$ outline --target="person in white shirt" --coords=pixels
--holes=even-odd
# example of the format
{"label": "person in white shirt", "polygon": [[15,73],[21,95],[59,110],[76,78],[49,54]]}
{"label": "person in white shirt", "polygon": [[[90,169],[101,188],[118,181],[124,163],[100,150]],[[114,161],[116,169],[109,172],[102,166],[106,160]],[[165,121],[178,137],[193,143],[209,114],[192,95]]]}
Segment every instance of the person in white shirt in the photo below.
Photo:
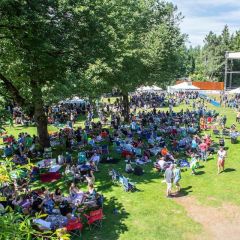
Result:
{"label": "person in white shirt", "polygon": [[165,170],[166,169],[166,165],[167,165],[165,161],[164,162],[164,158],[160,158],[158,162],[157,162],[161,170]]}
{"label": "person in white shirt", "polygon": [[91,158],[90,161],[92,161],[96,164],[94,165],[98,165],[100,161],[100,156],[96,153],[94,153]]}
{"label": "person in white shirt", "polygon": [[98,142],[101,142],[102,140],[101,134],[100,136],[99,134],[96,138],[97,143]]}
{"label": "person in white shirt", "polygon": [[224,171],[224,167],[226,155],[226,152],[223,147],[220,147],[219,151],[217,153],[218,160],[217,162],[218,170],[218,174],[220,174],[220,173],[221,168],[223,172]]}
{"label": "person in white shirt", "polygon": [[132,173],[134,170],[131,164],[131,161],[129,160],[128,159],[125,167],[125,171],[128,173]]}

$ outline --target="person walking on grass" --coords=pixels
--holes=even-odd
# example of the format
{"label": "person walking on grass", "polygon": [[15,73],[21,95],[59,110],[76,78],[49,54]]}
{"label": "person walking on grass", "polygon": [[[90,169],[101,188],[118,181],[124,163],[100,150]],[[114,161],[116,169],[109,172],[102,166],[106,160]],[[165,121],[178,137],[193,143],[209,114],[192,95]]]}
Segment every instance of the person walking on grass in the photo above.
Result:
{"label": "person walking on grass", "polygon": [[218,174],[220,174],[222,168],[222,171],[224,171],[224,167],[226,155],[226,152],[223,147],[220,147],[219,151],[217,153],[218,161],[217,159]]}
{"label": "person walking on grass", "polygon": [[174,175],[174,179],[173,181],[177,189],[177,193],[179,193],[181,189],[179,182],[180,182],[181,178],[181,172],[180,167],[179,169],[175,163],[174,165],[173,173]]}
{"label": "person walking on grass", "polygon": [[166,169],[164,176],[165,176],[165,180],[167,185],[167,188],[166,197],[169,198],[171,197],[172,189],[172,184],[174,177],[174,175],[173,170],[174,166],[172,163],[169,167],[169,168]]}

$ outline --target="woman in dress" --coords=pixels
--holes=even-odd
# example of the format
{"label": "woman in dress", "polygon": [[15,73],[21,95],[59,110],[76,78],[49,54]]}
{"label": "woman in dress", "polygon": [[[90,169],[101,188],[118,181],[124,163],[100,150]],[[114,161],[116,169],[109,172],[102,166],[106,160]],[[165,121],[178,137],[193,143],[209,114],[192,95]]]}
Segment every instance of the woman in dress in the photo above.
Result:
{"label": "woman in dress", "polygon": [[223,147],[220,147],[219,151],[217,153],[218,159],[217,163],[218,169],[218,174],[220,174],[222,168],[222,171],[224,171],[224,167],[226,155],[226,152]]}

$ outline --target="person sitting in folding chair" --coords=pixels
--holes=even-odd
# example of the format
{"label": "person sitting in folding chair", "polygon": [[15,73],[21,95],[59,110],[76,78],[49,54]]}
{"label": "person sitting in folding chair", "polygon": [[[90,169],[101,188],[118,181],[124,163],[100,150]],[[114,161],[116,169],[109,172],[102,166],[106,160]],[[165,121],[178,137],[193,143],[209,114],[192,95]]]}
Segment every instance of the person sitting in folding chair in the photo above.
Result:
{"label": "person sitting in folding chair", "polygon": [[88,225],[89,225],[90,231],[93,228],[100,228],[102,227],[103,213],[103,211],[101,207],[100,209],[93,211],[90,212],[89,215],[85,214],[83,215],[86,217]]}
{"label": "person sitting in folding chair", "polygon": [[95,152],[90,159],[90,161],[94,162],[94,163],[96,167],[96,171],[98,171],[98,165],[100,161],[100,155],[99,155]]}
{"label": "person sitting in folding chair", "polygon": [[88,191],[85,193],[84,198],[85,196],[84,201],[84,205],[87,205],[89,207],[96,207],[97,205],[97,201],[96,199],[97,193],[95,189],[93,184],[89,184],[88,187]]}
{"label": "person sitting in folding chair", "polygon": [[134,170],[131,164],[131,160],[129,159],[128,159],[126,164],[125,171],[127,173],[132,173]]}

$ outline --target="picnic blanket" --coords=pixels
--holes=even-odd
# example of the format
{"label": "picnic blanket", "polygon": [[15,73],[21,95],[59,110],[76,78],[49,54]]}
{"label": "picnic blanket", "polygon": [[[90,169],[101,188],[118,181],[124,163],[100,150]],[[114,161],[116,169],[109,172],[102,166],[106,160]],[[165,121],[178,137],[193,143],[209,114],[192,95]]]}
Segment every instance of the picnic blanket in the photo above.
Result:
{"label": "picnic blanket", "polygon": [[61,174],[58,172],[50,172],[46,173],[40,175],[40,180],[43,182],[50,182],[55,181],[61,178]]}

